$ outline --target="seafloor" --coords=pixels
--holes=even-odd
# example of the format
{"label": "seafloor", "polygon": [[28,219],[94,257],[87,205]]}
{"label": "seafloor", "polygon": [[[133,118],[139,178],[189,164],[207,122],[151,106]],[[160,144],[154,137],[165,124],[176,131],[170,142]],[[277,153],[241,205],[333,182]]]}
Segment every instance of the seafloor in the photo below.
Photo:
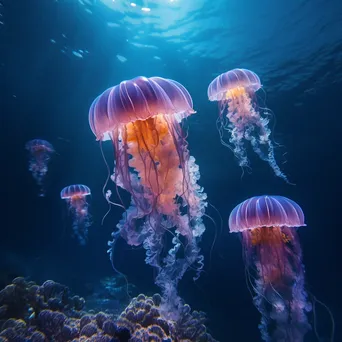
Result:
{"label": "seafloor", "polygon": [[206,320],[204,313],[192,310],[189,306],[185,304],[178,320],[174,321],[164,317],[161,308],[161,297],[157,294],[150,297],[141,294],[131,300],[128,306],[119,314],[115,314],[108,308],[104,311],[86,310],[86,303],[85,299],[70,292],[69,288],[51,280],[47,280],[40,286],[32,281],[28,281],[20,277],[15,279],[0,292],[0,342],[35,342],[56,341],[61,342],[72,341],[115,342],[122,341],[145,342],[151,341],[156,342],[187,341],[206,342],[215,341],[207,331],[205,324]]}

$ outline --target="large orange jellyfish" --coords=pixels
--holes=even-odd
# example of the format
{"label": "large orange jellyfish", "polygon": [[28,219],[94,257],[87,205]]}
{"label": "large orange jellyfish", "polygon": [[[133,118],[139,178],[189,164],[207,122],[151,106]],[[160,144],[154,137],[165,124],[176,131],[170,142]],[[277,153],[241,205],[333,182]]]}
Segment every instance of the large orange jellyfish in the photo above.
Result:
{"label": "large orange jellyfish", "polygon": [[[206,204],[206,195],[197,183],[200,175],[194,158],[190,156],[186,139],[180,125],[181,120],[195,112],[192,106],[192,100],[187,90],[179,83],[173,80],[156,77],[136,77],[106,90],[92,102],[89,114],[90,126],[98,141],[111,140],[115,150],[115,165],[112,179],[116,185],[131,193],[131,204],[124,214],[122,219],[117,226],[118,230],[112,234],[114,240],[109,243],[111,247],[110,252],[112,261],[114,243],[120,234],[129,244],[137,246],[142,244],[146,250],[146,262],[157,269],[156,284],[161,287],[165,303],[170,314],[180,306],[181,302],[177,292],[177,284],[189,267],[197,267],[197,278],[203,265],[203,258],[199,252],[198,241],[205,229],[202,220]],[[172,237],[172,247],[165,253],[165,234]]]}
{"label": "large orange jellyfish", "polygon": [[243,253],[246,265],[247,281],[255,291],[254,303],[263,317],[259,326],[264,341],[281,341],[302,342],[307,331],[311,329],[307,319],[307,314],[312,308],[311,304],[307,299],[307,294],[304,287],[304,267],[302,263],[302,253],[298,235],[296,231],[298,227],[305,226],[303,211],[297,203],[283,196],[258,196],[247,199],[235,207],[229,217],[229,226],[230,232],[237,232],[242,234]]}
{"label": "large orange jellyfish", "polygon": [[[222,144],[230,148],[234,153],[238,160],[240,166],[245,167],[249,165],[244,140],[250,141],[252,147],[254,151],[262,160],[267,161],[277,176],[282,178],[288,183],[286,175],[280,169],[276,162],[274,155],[274,148],[270,137],[271,131],[268,127],[269,119],[265,117],[262,109],[257,106],[255,99],[255,92],[261,88],[261,83],[259,77],[252,71],[245,69],[233,69],[216,77],[210,84],[208,88],[208,97],[210,101],[219,101],[219,116],[217,123]],[[229,135],[228,140],[225,136],[227,131]]]}

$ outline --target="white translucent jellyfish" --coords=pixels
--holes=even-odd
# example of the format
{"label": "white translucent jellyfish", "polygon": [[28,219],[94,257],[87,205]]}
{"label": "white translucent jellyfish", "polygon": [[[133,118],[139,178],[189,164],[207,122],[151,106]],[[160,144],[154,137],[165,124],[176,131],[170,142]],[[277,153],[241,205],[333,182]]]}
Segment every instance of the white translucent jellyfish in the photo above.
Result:
{"label": "white translucent jellyfish", "polygon": [[[261,88],[261,83],[259,77],[252,71],[245,69],[233,69],[216,77],[210,84],[208,88],[208,96],[210,101],[219,101],[219,117],[217,121],[221,142],[232,150],[237,158],[241,167],[247,167],[249,164],[245,145],[245,141],[250,141],[252,147],[254,151],[262,160],[267,161],[277,176],[282,178],[288,183],[286,175],[281,171],[275,159],[274,152],[274,148],[270,137],[271,131],[268,126],[269,120],[265,113],[257,104],[255,100],[255,92]],[[227,131],[229,135],[228,142],[225,137]]]}

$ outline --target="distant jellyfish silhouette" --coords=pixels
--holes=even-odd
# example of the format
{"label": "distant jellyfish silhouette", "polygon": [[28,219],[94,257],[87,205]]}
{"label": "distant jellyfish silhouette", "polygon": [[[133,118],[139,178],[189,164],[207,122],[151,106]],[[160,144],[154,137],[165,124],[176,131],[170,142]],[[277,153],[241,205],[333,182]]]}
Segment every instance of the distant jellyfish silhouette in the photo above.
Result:
{"label": "distant jellyfish silhouette", "polygon": [[91,191],[89,187],[81,184],[71,185],[63,188],[60,195],[62,199],[66,200],[73,219],[73,234],[78,240],[81,245],[85,245],[87,241],[88,233],[88,229],[91,224],[90,215],[88,211],[89,205],[87,201],[86,196],[91,195]]}
{"label": "distant jellyfish silhouette", "polygon": [[[110,251],[112,261],[114,244],[120,234],[128,244],[137,246],[142,244],[146,250],[146,262],[157,269],[156,284],[161,287],[168,314],[176,314],[181,306],[181,301],[177,293],[177,284],[189,267],[197,269],[197,278],[203,265],[203,258],[200,254],[198,242],[205,229],[202,220],[206,204],[206,195],[197,183],[200,176],[198,167],[195,163],[195,159],[189,154],[186,136],[182,131],[180,124],[182,119],[194,113],[191,97],[186,89],[179,83],[173,80],[156,77],[138,77],[108,89],[95,99],[89,111],[89,124],[98,141],[111,140],[115,150],[115,165],[112,179],[117,185],[131,194],[131,204],[124,214],[122,219],[117,226],[118,230],[112,234],[113,240]],[[173,236],[171,249],[165,242],[168,236]],[[109,201],[110,192],[105,195]],[[167,253],[162,252],[169,248]]]}
{"label": "distant jellyfish silhouette", "polygon": [[[249,164],[244,141],[250,141],[252,148],[262,160],[267,161],[277,176],[282,178],[288,183],[286,175],[280,169],[276,162],[274,154],[274,148],[270,137],[271,131],[268,127],[269,119],[263,115],[262,109],[257,106],[255,99],[255,92],[262,87],[259,77],[252,71],[245,69],[233,69],[216,77],[210,84],[208,88],[208,96],[210,101],[219,101],[219,116],[217,123],[222,144],[230,148],[234,153],[238,160],[240,166],[245,168]],[[229,135],[228,140],[225,136],[227,131]]]}
{"label": "distant jellyfish silhouette", "polygon": [[285,341],[298,342],[303,341],[305,335],[311,328],[306,315],[312,308],[307,296],[304,286],[304,267],[302,263],[302,253],[298,236],[296,231],[298,227],[305,226],[303,212],[299,205],[286,197],[278,196],[257,196],[246,200],[234,208],[229,218],[229,228],[231,233],[241,233],[242,237],[243,253],[246,265],[246,271],[247,279],[255,292],[254,303],[263,317],[259,326],[264,341]]}
{"label": "distant jellyfish silhouette", "polygon": [[48,163],[51,157],[51,154],[55,152],[54,148],[48,141],[39,139],[34,139],[26,143],[25,147],[30,153],[29,165],[29,169],[32,173],[33,176],[40,188],[39,196],[45,196],[44,181],[46,175],[48,171]]}

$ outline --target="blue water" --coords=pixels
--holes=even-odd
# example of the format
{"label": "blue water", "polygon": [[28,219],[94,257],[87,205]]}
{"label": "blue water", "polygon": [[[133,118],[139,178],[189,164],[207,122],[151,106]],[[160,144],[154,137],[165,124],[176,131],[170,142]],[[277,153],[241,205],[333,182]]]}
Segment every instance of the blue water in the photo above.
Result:
{"label": "blue water", "polygon": [[[180,295],[194,308],[208,313],[210,333],[220,341],[260,341],[258,326],[260,318],[246,286],[240,239],[227,233],[229,212],[239,203],[249,197],[266,194],[287,196],[300,204],[305,214],[307,226],[299,230],[306,272],[307,288],[331,308],[337,324],[336,341],[342,341],[339,325],[342,318],[340,295],[342,280],[339,273],[342,258],[338,242],[340,229],[341,111],[342,77],[342,2],[337,0],[288,1],[184,0],[135,1],[111,0],[47,0],[33,3],[22,0],[3,0],[0,5],[0,105],[4,161],[2,165],[5,190],[0,241],[0,288],[17,276],[27,276],[38,282],[53,279],[69,286],[77,293],[86,297],[94,294],[100,280],[114,274],[106,252],[108,239],[121,217],[121,211],[113,210],[101,227],[101,221],[108,208],[101,192],[107,173],[100,151],[88,123],[88,110],[95,97],[107,88],[137,76],[159,76],[177,80],[187,88],[192,96],[197,114],[190,117],[185,124],[188,134],[189,148],[200,168],[201,178],[199,182],[222,217],[222,223],[216,211],[209,207],[208,212],[216,226],[208,218],[201,247],[205,258],[205,272],[195,285],[189,275],[180,285]],[[263,87],[259,92],[260,102],[272,110],[275,120],[270,126],[277,145],[275,153],[279,164],[294,185],[289,185],[274,176],[268,165],[251,155],[252,172],[243,174],[230,150],[221,145],[215,123],[218,113],[217,103],[208,102],[207,87],[216,76],[232,68],[247,68],[259,74]],[[89,229],[89,243],[84,247],[78,246],[71,238],[67,209],[58,196],[62,188],[77,183],[86,184],[93,190],[89,205],[94,224]],[[159,290],[153,283],[153,270],[144,264],[144,249],[131,249],[122,240],[117,245],[116,266],[141,293],[151,294]],[[57,154],[51,161],[46,186],[46,197],[38,199],[36,185],[28,171],[25,142],[35,138],[47,139],[55,147]],[[320,307],[318,318],[322,338],[329,338],[331,320]],[[104,143],[104,152],[112,166],[113,152],[111,146]],[[96,296],[88,302],[95,308],[99,303]],[[116,298],[105,303],[117,307]],[[216,231],[218,238],[211,252]]]}

